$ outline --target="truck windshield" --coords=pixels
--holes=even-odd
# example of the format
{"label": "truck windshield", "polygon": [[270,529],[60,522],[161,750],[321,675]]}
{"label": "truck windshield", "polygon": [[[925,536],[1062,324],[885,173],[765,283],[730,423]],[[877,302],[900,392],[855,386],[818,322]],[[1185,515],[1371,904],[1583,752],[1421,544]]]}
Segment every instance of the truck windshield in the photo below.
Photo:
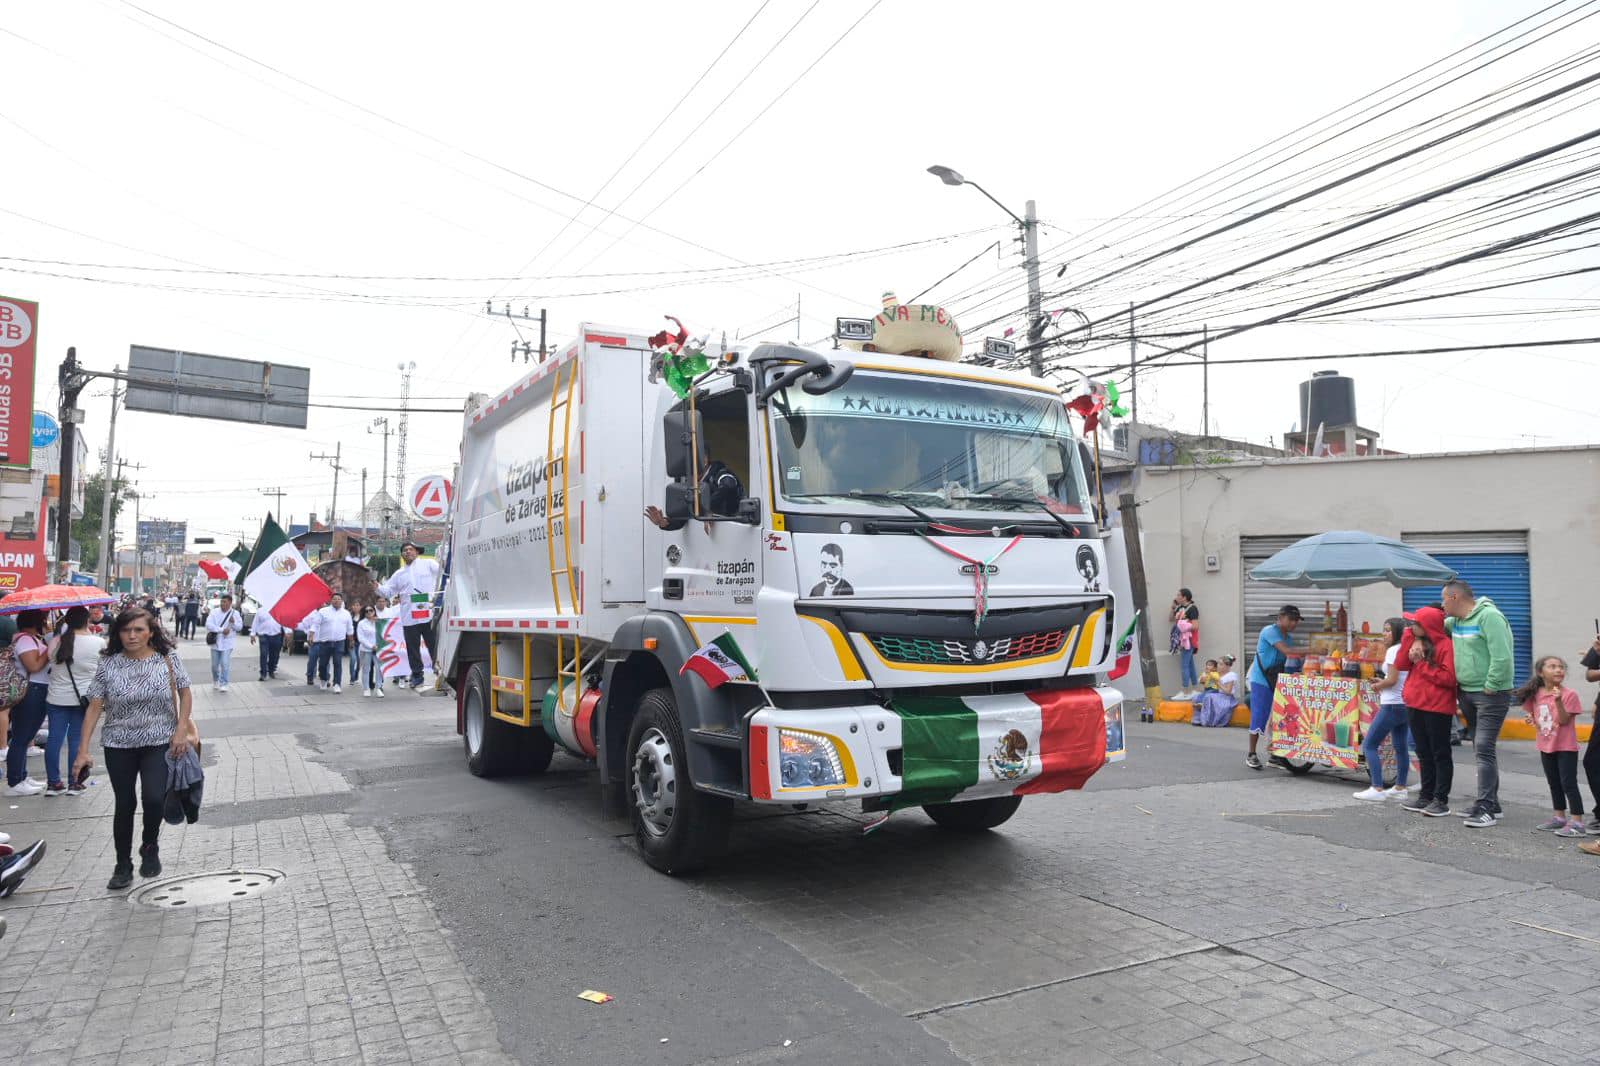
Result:
{"label": "truck windshield", "polygon": [[919,508],[1010,511],[1047,509],[1064,515],[1088,514],[1088,496],[1067,411],[1060,397],[950,378],[859,371],[841,388],[818,397],[791,388],[772,409],[777,490],[786,499],[813,502],[854,499],[884,507],[909,504]]}

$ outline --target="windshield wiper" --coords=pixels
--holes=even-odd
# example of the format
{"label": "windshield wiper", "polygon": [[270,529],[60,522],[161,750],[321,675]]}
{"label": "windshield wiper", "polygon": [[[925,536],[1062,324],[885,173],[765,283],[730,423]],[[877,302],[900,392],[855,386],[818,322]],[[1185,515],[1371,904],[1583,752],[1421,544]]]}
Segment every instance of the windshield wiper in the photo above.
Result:
{"label": "windshield wiper", "polygon": [[789,498],[800,499],[822,499],[826,498],[845,499],[857,499],[878,502],[886,502],[904,507],[922,521],[931,524],[937,522],[934,518],[902,498],[902,494],[867,492],[852,490],[848,492],[836,492],[801,494],[789,494]]}
{"label": "windshield wiper", "polygon": [[1067,533],[1075,537],[1080,535],[1077,526],[1049,508],[1047,504],[1035,497],[1024,497],[981,495],[967,495],[966,499],[970,500],[995,501],[1002,501],[1015,503],[1030,504],[1047,514],[1054,521]]}

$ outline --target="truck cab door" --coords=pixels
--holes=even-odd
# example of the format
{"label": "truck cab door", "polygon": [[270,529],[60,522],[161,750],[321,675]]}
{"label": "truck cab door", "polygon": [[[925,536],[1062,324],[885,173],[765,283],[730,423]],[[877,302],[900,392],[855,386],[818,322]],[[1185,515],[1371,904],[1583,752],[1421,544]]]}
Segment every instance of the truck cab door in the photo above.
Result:
{"label": "truck cab door", "polygon": [[[713,519],[709,521],[690,519],[677,533],[681,538],[677,562],[669,546],[663,577],[681,582],[680,612],[701,644],[725,632],[732,632],[747,655],[754,659],[758,654],[755,637],[756,595],[762,583],[761,527],[714,512],[727,510],[728,496],[721,496],[714,505],[702,483],[700,513]],[[750,395],[730,387],[712,394],[698,404],[709,462],[722,465],[738,481],[740,499],[758,495],[754,488],[760,467],[754,443],[752,406]]]}

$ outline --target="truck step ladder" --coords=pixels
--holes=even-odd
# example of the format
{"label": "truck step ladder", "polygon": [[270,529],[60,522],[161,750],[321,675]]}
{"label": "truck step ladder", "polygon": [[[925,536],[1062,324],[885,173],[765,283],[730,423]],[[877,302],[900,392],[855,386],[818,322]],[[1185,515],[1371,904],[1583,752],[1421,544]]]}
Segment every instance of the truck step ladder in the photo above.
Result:
{"label": "truck step ladder", "polygon": [[[580,615],[583,607],[579,601],[579,579],[574,567],[571,548],[570,485],[573,401],[579,378],[581,359],[575,356],[563,366],[557,366],[552,377],[552,398],[547,429],[547,463],[554,463],[559,455],[562,487],[558,498],[553,474],[546,477],[545,526],[554,608],[558,615],[567,610]],[[575,631],[569,642],[564,633],[558,631],[556,637],[555,714],[574,716],[582,693],[580,681],[583,670],[581,638]],[[556,426],[559,410],[562,424],[559,452],[556,447]],[[559,567],[555,543],[558,534],[563,542]],[[569,706],[568,681],[573,682]],[[563,609],[563,586],[565,590],[567,608]]]}

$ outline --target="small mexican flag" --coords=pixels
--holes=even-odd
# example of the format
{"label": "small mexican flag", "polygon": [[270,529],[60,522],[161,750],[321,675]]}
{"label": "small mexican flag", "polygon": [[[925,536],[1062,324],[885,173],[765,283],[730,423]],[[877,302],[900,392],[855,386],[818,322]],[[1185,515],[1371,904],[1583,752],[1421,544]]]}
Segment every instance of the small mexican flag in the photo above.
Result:
{"label": "small mexican flag", "polygon": [[432,613],[432,592],[414,592],[410,594],[407,606],[407,615],[406,624],[412,624],[425,623],[431,619]]}
{"label": "small mexican flag", "polygon": [[273,519],[268,515],[251,556],[251,565],[243,581],[245,591],[270,612],[276,620],[286,628],[296,628],[309,613],[330,600],[330,587],[314,574],[304,558]]}
{"label": "small mexican flag", "polygon": [[1117,644],[1115,653],[1117,657],[1114,668],[1107,674],[1108,680],[1116,680],[1126,675],[1130,670],[1134,644],[1134,637],[1141,612],[1137,612]]}
{"label": "small mexican flag", "polygon": [[240,565],[229,557],[219,560],[201,560],[198,565],[201,571],[208,577],[214,580],[226,581],[231,583],[235,581],[240,571]]}
{"label": "small mexican flag", "polygon": [[732,633],[724,633],[699,649],[688,659],[680,670],[680,676],[686,672],[692,672],[701,678],[709,687],[714,689],[730,681],[757,681],[756,672],[743,655]]}

